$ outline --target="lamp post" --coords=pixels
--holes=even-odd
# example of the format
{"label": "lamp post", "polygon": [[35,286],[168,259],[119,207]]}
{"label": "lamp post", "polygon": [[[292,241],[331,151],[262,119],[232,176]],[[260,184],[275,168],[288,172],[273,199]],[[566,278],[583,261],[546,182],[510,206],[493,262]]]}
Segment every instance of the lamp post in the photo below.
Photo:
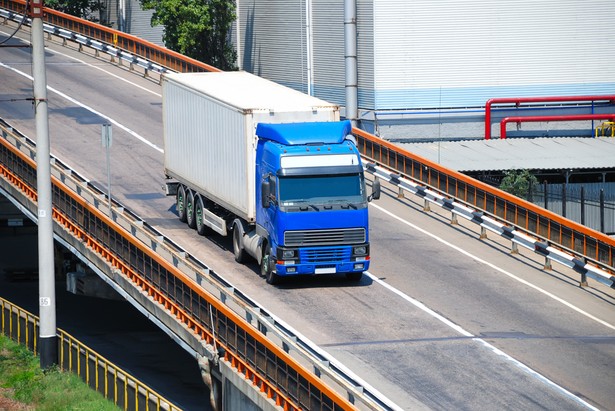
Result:
{"label": "lamp post", "polygon": [[32,48],[32,64],[35,116],[37,140],[36,161],[37,165],[38,239],[39,285],[39,342],[40,364],[41,368],[46,369],[58,363],[58,352],[56,320],[55,273],[54,267],[52,198],[50,168],[50,152],[48,118],[47,87],[45,65],[43,20],[43,0],[30,0],[30,7],[28,11],[32,20],[31,40]]}

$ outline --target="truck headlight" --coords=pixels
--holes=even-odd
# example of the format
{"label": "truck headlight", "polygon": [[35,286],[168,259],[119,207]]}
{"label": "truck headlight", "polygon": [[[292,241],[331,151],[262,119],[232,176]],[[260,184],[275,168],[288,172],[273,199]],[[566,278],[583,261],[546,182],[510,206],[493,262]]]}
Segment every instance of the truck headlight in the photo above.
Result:
{"label": "truck headlight", "polygon": [[285,249],[283,250],[282,251],[282,258],[283,260],[294,259],[296,255],[296,251],[294,250],[289,250]]}
{"label": "truck headlight", "polygon": [[368,251],[368,249],[367,245],[360,245],[362,246],[357,246],[353,247],[353,255],[356,256],[363,256],[367,255]]}

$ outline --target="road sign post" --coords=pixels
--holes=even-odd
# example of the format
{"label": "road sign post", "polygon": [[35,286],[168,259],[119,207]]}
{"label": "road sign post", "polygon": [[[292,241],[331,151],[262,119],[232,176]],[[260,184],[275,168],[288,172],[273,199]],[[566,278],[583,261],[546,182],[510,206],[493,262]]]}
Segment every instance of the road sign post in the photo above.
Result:
{"label": "road sign post", "polygon": [[108,200],[109,206],[109,215],[111,216],[112,209],[111,206],[111,190],[110,167],[110,148],[112,144],[112,127],[110,123],[104,123],[102,126],[101,137],[102,145],[106,151],[106,157],[107,179]]}

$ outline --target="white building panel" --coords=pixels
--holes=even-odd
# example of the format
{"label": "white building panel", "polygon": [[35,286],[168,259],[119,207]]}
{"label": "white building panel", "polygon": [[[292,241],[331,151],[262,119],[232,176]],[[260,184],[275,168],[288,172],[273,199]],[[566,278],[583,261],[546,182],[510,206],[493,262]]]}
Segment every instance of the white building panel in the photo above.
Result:
{"label": "white building panel", "polygon": [[374,47],[375,59],[376,109],[388,109],[484,106],[486,100],[493,97],[536,95],[564,95],[609,93],[615,89],[615,53],[608,52],[615,34],[615,9],[609,0],[557,0],[502,2],[480,0],[459,2],[454,0],[374,0]]}

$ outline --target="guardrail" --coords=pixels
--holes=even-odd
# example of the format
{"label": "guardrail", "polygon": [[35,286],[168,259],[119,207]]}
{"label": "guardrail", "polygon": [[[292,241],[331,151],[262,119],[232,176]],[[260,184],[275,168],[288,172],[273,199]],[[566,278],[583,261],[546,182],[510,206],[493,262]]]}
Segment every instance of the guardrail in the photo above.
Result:
{"label": "guardrail", "polygon": [[[60,368],[78,375],[91,388],[97,391],[123,410],[182,411],[174,405],[145,384],[130,375],[61,329],[58,329],[58,355]],[[38,317],[0,297],[0,333],[6,336],[19,344],[24,345],[35,354],[39,354],[37,345],[39,321]]]}
{"label": "guardrail", "polygon": [[[480,212],[493,217],[509,226],[536,238],[549,246],[592,264],[611,275],[615,274],[615,240],[601,233],[586,227],[497,189],[411,153],[375,136],[358,129],[353,129],[353,133],[357,136],[362,154],[372,161],[391,170],[397,174],[449,197],[455,198]],[[101,41],[113,41],[114,36],[118,37],[117,45],[141,54],[142,57],[160,64],[171,70],[182,71],[208,71],[217,69],[130,35],[45,8],[47,20],[71,29],[79,30],[79,35],[92,36]],[[529,101],[550,99],[573,99],[570,101],[600,100],[615,101],[615,95],[601,96],[548,97],[525,98],[521,101]],[[16,12],[24,12],[25,0],[0,0],[0,6]],[[491,99],[487,105],[489,115],[492,104],[504,102],[517,102],[521,99]],[[75,34],[69,37],[79,37]]]}
{"label": "guardrail", "polygon": [[[168,49],[143,40],[135,36],[91,22],[48,8],[44,8],[43,22],[53,26],[44,26],[44,31],[98,50],[133,64],[139,65],[145,69],[162,73],[168,70],[183,72],[204,71],[221,71],[216,68]],[[25,12],[26,0],[0,0],[0,7],[10,11],[2,17],[17,21],[21,21]],[[25,20],[29,23],[29,19]]]}
{"label": "guardrail", "polygon": [[[52,172],[54,219],[107,261],[120,273],[131,281],[155,302],[168,311],[207,345],[222,348],[224,359],[269,398],[286,410],[350,410],[359,405],[366,410],[398,410],[399,408],[327,354],[186,252],[120,204],[114,201],[112,216],[106,215],[109,209],[103,193],[57,159],[52,157]],[[0,120],[0,174],[34,200],[36,179],[34,143]],[[335,390],[332,386],[346,394],[346,398]]]}
{"label": "guardrail", "polygon": [[567,219],[524,200],[455,171],[446,168],[400,148],[375,136],[355,128],[352,132],[357,138],[360,153],[375,164],[368,167],[368,171],[395,184],[402,189],[413,193],[431,202],[436,203],[449,210],[536,252],[551,260],[559,262],[582,274],[581,284],[585,283],[584,276],[588,275],[610,287],[615,289],[615,279],[613,265],[615,246],[615,240],[601,233]]}

